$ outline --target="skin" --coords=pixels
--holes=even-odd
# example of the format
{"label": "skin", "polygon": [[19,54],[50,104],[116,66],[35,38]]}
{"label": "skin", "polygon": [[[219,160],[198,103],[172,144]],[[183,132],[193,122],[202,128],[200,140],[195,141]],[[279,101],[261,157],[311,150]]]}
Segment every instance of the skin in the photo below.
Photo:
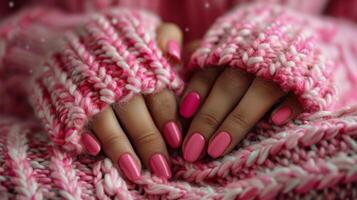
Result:
{"label": "skin", "polygon": [[[263,80],[238,69],[233,69],[226,67],[208,68],[195,71],[190,78],[182,97],[192,91],[199,93],[201,99],[199,108],[191,119],[183,121],[190,123],[182,147],[183,151],[189,137],[195,132],[201,133],[205,137],[206,145],[200,157],[201,158],[206,154],[208,145],[215,135],[221,131],[225,131],[231,133],[232,141],[222,155],[229,153],[244,137],[249,130],[273,107],[275,107],[271,114],[275,113],[281,106],[288,106],[292,109],[291,120],[302,111],[296,99],[292,96],[281,91],[279,87],[271,82]],[[164,125],[170,121],[174,121],[180,126],[178,118],[178,107],[175,95],[170,90],[164,90],[158,93],[150,95],[139,95],[134,97],[126,103],[116,103],[94,116],[89,125],[93,137],[101,147],[104,152],[115,164],[119,157],[125,153],[131,153],[140,170],[144,167],[150,169],[149,160],[152,155],[159,153],[165,156],[169,162],[169,157],[166,144],[162,135]],[[164,53],[167,53],[167,41],[174,40],[182,45],[182,32],[175,24],[164,23],[157,30],[158,45]],[[193,41],[185,49],[184,56],[188,57],[198,46],[199,42]],[[177,61],[167,58],[173,64],[177,64]],[[48,49],[43,49],[44,56]],[[30,61],[24,59],[24,64]]]}
{"label": "skin", "polygon": [[[245,135],[259,120],[263,116],[274,106],[276,107],[273,113],[281,106],[290,106],[293,112],[289,119],[291,119],[298,115],[302,110],[295,98],[286,94],[276,85],[270,82],[255,77],[238,69],[224,68],[208,68],[194,72],[183,95],[184,96],[191,91],[195,91],[199,93],[201,98],[201,105],[197,112],[193,117],[188,129],[182,148],[184,149],[188,138],[195,132],[201,132],[207,142],[205,149],[202,153],[201,158],[206,154],[207,146],[214,136],[222,130],[232,133],[232,141],[223,154],[227,154],[243,139]],[[160,153],[170,160],[162,133],[164,124],[169,121],[176,121],[178,124],[177,112],[178,106],[174,95],[170,90],[165,90],[159,93],[147,96],[140,95],[135,97],[125,104],[116,104],[112,107],[105,110],[95,116],[92,121],[91,126],[94,135],[102,146],[105,153],[115,162],[118,160],[119,156],[125,153],[130,153],[134,158],[141,169],[143,165],[150,169],[149,162],[150,156],[156,153]],[[165,53],[166,49],[166,45],[169,40],[176,40],[180,45],[182,42],[182,34],[180,30],[176,25],[170,24],[164,24],[158,28],[158,45]],[[189,44],[188,52],[193,52],[197,47],[199,42],[195,41]],[[277,106],[277,102],[283,98],[285,98],[281,104]]]}
{"label": "skin", "polygon": [[[223,131],[230,133],[232,140],[222,155],[229,153],[244,137],[251,128],[273,107],[276,108],[271,112],[271,116],[280,108],[284,106],[289,106],[292,111],[289,120],[297,116],[302,110],[298,102],[294,96],[285,93],[275,84],[252,75],[239,69],[227,68],[218,68],[196,70],[192,76],[187,86],[183,96],[193,91],[199,93],[201,100],[200,108],[198,109],[193,117],[183,144],[182,150],[184,151],[187,141],[193,133],[197,132],[202,134],[206,141],[205,148],[200,157],[201,158],[206,154],[208,145],[217,134]],[[282,102],[278,106],[278,102]]]}
{"label": "skin", "polygon": [[[116,163],[118,158],[125,153],[130,153],[136,161],[138,167],[141,169],[143,165],[150,170],[149,162],[152,155],[159,153],[163,155],[169,160],[167,148],[162,134],[165,123],[172,121],[177,122],[177,104],[175,94],[169,90],[162,90],[161,92],[150,95],[138,95],[123,104],[117,103],[94,116],[90,124],[94,136],[101,145],[105,153]],[[182,40],[182,34],[180,30],[176,25],[168,23],[164,23],[157,30],[158,45],[164,53],[167,52],[166,45],[169,40],[174,40],[181,44]]]}
{"label": "skin", "polygon": [[[175,94],[171,91],[165,89],[157,93],[150,95],[139,95],[135,96],[127,102],[123,103],[115,103],[94,116],[93,116],[88,125],[91,131],[91,136],[105,153],[116,164],[121,155],[128,153],[132,156],[140,170],[143,167],[150,169],[150,160],[151,156],[157,153],[162,154],[169,161],[167,147],[162,134],[164,126],[167,122],[175,121],[179,126],[177,111],[177,102]],[[25,51],[18,48],[10,52],[9,57],[13,56],[20,59],[13,59],[18,65],[23,66],[31,65],[35,66],[39,66],[52,49],[57,49],[61,46],[59,38],[61,38],[61,33],[57,34],[53,33],[49,34],[40,28],[35,27],[28,31],[39,37],[31,37],[31,35],[24,35],[21,41],[16,41],[21,47],[30,44],[32,48],[36,48],[37,53],[29,51]],[[163,23],[157,30],[158,45],[171,64],[178,64],[179,61],[172,58],[168,55],[167,44],[170,40],[175,40],[180,46],[182,42],[182,32],[176,25],[169,23]],[[45,46],[38,38],[46,38]],[[48,39],[48,35],[54,36]]]}

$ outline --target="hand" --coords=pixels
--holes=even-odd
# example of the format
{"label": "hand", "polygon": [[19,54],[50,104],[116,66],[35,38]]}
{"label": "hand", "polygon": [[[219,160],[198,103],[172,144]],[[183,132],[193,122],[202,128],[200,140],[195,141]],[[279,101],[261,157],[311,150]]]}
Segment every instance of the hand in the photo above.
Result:
{"label": "hand", "polygon": [[[180,125],[177,119],[177,108],[176,97],[170,89],[163,89],[158,93],[147,95],[138,95],[133,97],[129,100],[122,103],[115,103],[111,107],[107,107],[101,112],[92,117],[89,126],[91,133],[83,133],[81,138],[83,145],[89,154],[96,155],[103,149],[107,156],[111,158],[114,163],[117,163],[125,175],[131,180],[135,180],[139,178],[142,164],[153,171],[156,175],[165,178],[171,178],[171,173],[168,153],[164,139],[173,148],[177,148],[181,145],[182,139]],[[28,31],[19,33],[19,37],[10,43],[14,46],[9,53],[9,64],[24,66],[40,66],[45,58],[57,49],[61,49],[63,32],[55,32],[45,29],[40,26],[34,26]],[[174,24],[163,23],[157,30],[157,41],[160,48],[168,60],[174,64],[180,63],[180,47],[182,39],[182,34],[179,28]]]}
{"label": "hand", "polygon": [[[157,175],[163,178],[171,178],[171,173],[168,152],[164,140],[173,148],[178,148],[181,144],[181,133],[176,111],[177,107],[176,98],[173,92],[165,89],[158,93],[150,95],[138,95],[123,103],[115,103],[112,107],[108,107],[104,110],[92,118],[90,124],[93,134],[84,134],[82,140],[90,154],[94,155],[98,154],[102,146],[104,151],[113,161],[117,163],[126,176],[131,180],[135,180],[139,178],[141,169],[143,164]],[[178,62],[180,59],[180,46],[182,39],[182,33],[176,25],[170,24],[162,24],[157,31],[158,42],[159,46],[171,62]]]}
{"label": "hand", "polygon": [[275,84],[252,75],[239,69],[214,67],[199,70],[194,73],[187,87],[180,105],[180,115],[186,118],[193,118],[186,137],[183,144],[183,156],[186,161],[193,162],[204,156],[206,150],[211,157],[216,158],[228,153],[240,142],[248,131],[275,105],[283,98],[283,102],[278,105],[271,113],[271,119],[274,124],[281,125],[292,119],[298,114],[302,112],[300,105],[294,97],[285,93]]}

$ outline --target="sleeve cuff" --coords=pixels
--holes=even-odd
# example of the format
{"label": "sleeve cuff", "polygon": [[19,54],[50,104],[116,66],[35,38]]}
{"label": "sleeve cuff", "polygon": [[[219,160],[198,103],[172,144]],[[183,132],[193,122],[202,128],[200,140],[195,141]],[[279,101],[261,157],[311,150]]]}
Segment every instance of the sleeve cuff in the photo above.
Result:
{"label": "sleeve cuff", "polygon": [[126,101],[136,94],[149,94],[157,92],[163,88],[167,88],[176,92],[181,91],[183,85],[181,80],[162,54],[156,42],[156,28],[160,23],[160,19],[153,14],[140,10],[117,9],[93,16],[84,28],[79,28],[74,32],[67,33],[63,48],[52,54],[49,60],[44,63],[44,67],[38,72],[33,80],[33,88],[32,102],[35,110],[44,123],[54,142],[67,150],[80,152],[84,149],[81,144],[81,135],[89,130],[87,124],[90,117],[96,114],[114,102]]}
{"label": "sleeve cuff", "polygon": [[275,5],[259,4],[254,4],[240,7],[228,13],[216,21],[204,37],[200,48],[193,55],[189,67],[189,71],[196,68],[200,68],[216,66],[226,66],[239,68],[255,75],[274,82],[280,86],[283,91],[295,94],[306,112],[312,112],[327,109],[333,100],[335,94],[335,90],[332,84],[331,70],[333,62],[325,57],[322,53],[319,45],[322,41],[316,29],[316,24],[323,26],[322,22],[305,15],[295,12],[283,7]]}

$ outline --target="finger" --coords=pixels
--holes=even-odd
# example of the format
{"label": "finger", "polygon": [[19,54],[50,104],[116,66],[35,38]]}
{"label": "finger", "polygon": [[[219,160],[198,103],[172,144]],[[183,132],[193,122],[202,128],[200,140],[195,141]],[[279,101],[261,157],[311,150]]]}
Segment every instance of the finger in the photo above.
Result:
{"label": "finger", "polygon": [[186,45],[185,45],[184,49],[186,50],[183,53],[184,60],[189,60],[189,59],[196,49],[198,49],[201,41],[199,40],[195,40],[191,42],[190,42]]}
{"label": "finger", "polygon": [[91,155],[95,156],[99,153],[101,149],[100,144],[98,140],[95,135],[90,132],[86,132],[88,133],[83,133],[81,137],[82,144],[83,144],[87,152]]}
{"label": "finger", "polygon": [[136,151],[145,165],[151,169],[157,176],[164,178],[171,178],[171,170],[169,166],[168,159],[169,158],[165,144],[165,143],[159,131],[155,125],[151,117],[148,109],[142,96],[138,94],[138,96],[133,97],[130,101],[125,103],[115,104],[114,108],[119,118],[121,123],[125,128],[128,136],[131,142],[134,146]]}
{"label": "finger", "polygon": [[171,59],[175,62],[180,62],[181,58],[181,47],[183,36],[182,32],[178,26],[172,23],[164,23],[158,28],[157,32],[158,44],[161,50],[166,53],[166,55],[171,61]]}
{"label": "finger", "polygon": [[302,113],[303,109],[301,108],[300,104],[294,95],[290,95],[283,101],[284,102],[280,105],[272,112],[271,117],[272,122],[276,125],[282,125],[295,118],[298,114]]}
{"label": "finger", "polygon": [[271,82],[258,78],[256,78],[252,83],[248,90],[238,105],[228,116],[223,122],[215,134],[211,139],[208,148],[208,153],[211,157],[216,158],[230,151],[239,142],[240,142],[245,135],[258,121],[285,93],[275,84]]}
{"label": "finger", "polygon": [[195,116],[190,127],[184,143],[183,154],[186,161],[193,162],[199,158],[206,143],[224,119],[232,110],[237,104],[248,88],[252,80],[252,75],[237,69],[228,68],[218,77],[207,98],[202,107]]}
{"label": "finger", "polygon": [[199,109],[201,102],[203,102],[212,86],[216,78],[219,74],[220,70],[219,68],[209,68],[205,69],[201,69],[195,72],[188,85],[183,98],[181,101],[180,106],[180,115],[185,118],[189,118],[193,116],[195,112]]}
{"label": "finger", "polygon": [[181,144],[182,138],[182,134],[180,128],[179,123],[176,119],[177,114],[176,111],[177,108],[175,95],[169,90],[164,90],[156,94],[148,95],[146,98],[146,102],[156,125],[159,129],[163,135],[167,143],[173,148],[178,148]]}
{"label": "finger", "polygon": [[99,140],[103,146],[104,151],[113,161],[117,161],[118,165],[127,178],[133,181],[140,178],[140,170],[141,168],[140,161],[137,157],[128,139],[120,125],[111,107],[109,107],[104,110],[98,114],[94,116],[92,121],[90,122],[90,126]]}

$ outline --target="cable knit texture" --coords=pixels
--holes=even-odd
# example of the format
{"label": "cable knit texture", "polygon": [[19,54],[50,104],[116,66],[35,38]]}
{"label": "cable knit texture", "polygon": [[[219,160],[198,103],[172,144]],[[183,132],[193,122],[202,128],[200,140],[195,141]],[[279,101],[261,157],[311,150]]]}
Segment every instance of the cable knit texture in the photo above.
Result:
{"label": "cable knit texture", "polygon": [[[357,57],[356,26],[336,20],[301,15],[283,7],[258,4],[237,9],[220,18],[205,37],[201,47],[194,56],[191,67],[207,67],[213,63],[229,65],[240,68],[278,83],[283,89],[295,92],[307,110],[330,109],[311,113],[305,113],[283,126],[275,126],[265,119],[261,120],[231,153],[218,160],[207,159],[194,163],[186,163],[178,152],[171,151],[173,179],[163,180],[144,169],[142,177],[134,182],[128,181],[113,163],[103,154],[93,156],[76,154],[82,150],[79,140],[89,117],[115,101],[124,101],[138,93],[153,93],[165,87],[180,92],[182,84],[156,46],[154,29],[160,22],[157,17],[142,11],[122,9],[99,14],[88,20],[69,18],[41,9],[41,15],[26,14],[17,16],[15,22],[26,26],[15,30],[9,26],[0,26],[0,58],[0,96],[6,97],[6,103],[0,102],[0,108],[9,107],[7,112],[0,112],[0,198],[11,199],[187,199],[357,199],[357,106],[352,106],[357,100],[355,86],[357,82]],[[58,32],[68,26],[75,30],[67,33],[64,40],[58,38],[59,44],[54,53],[46,52],[50,58],[42,65],[34,64],[39,50],[36,45],[50,45],[52,40],[40,37],[44,35],[29,28],[35,23],[44,25],[50,30]],[[20,118],[8,115],[26,98],[22,90],[29,89],[34,112],[40,117],[42,124],[27,109],[29,117]],[[22,36],[31,37],[36,41],[29,49],[20,42]],[[337,100],[332,100],[331,78],[335,80],[339,91]],[[74,25],[87,20],[86,26]],[[38,16],[29,20],[28,16]],[[332,101],[336,106],[328,106]]]}
{"label": "cable knit texture", "polygon": [[34,77],[33,93],[32,103],[39,117],[44,123],[54,141],[68,150],[82,151],[80,143],[80,135],[87,131],[86,125],[88,118],[99,112],[107,106],[115,102],[122,102],[137,94],[150,94],[158,91],[164,87],[178,92],[182,87],[182,82],[172,69],[168,62],[163,56],[156,43],[156,28],[160,22],[156,16],[143,11],[119,9],[111,11],[105,14],[95,15],[85,27],[76,33],[67,33],[63,49],[54,53]]}
{"label": "cable knit texture", "polygon": [[194,54],[191,61],[191,68],[214,66],[228,66],[240,68],[259,77],[276,82],[286,92],[292,92],[297,96],[306,111],[314,111],[327,109],[331,103],[335,92],[332,86],[330,73],[334,63],[322,54],[320,43],[323,42],[321,36],[318,31],[318,27],[323,27],[324,23],[315,20],[298,13],[279,7],[270,6],[265,4],[260,5],[241,7],[227,14],[216,21],[203,39],[201,47]]}

